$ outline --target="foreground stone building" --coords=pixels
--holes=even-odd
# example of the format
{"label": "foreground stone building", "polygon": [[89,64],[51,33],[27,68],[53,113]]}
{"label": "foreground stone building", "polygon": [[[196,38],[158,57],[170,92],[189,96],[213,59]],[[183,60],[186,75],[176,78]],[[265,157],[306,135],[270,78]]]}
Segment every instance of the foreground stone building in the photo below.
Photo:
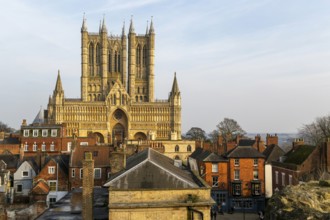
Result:
{"label": "foreground stone building", "polygon": [[125,169],[111,177],[105,186],[109,188],[109,219],[181,219],[210,219],[210,207],[215,204],[210,195],[211,190],[206,183],[179,165],[175,166],[175,161],[150,148],[148,148],[128,158]]}
{"label": "foreground stone building", "polygon": [[104,19],[98,33],[87,31],[86,19],[84,18],[81,30],[81,98],[76,99],[66,98],[59,73],[53,94],[49,99],[47,111],[47,121],[51,124],[66,123],[68,135],[87,136],[91,133],[97,134],[99,143],[110,143],[118,146],[126,140],[181,140],[181,96],[176,77],[174,76],[173,87],[167,100],[156,100],[154,96],[154,80],[155,34],[152,20],[145,34],[136,34],[132,20],[131,19],[128,36],[125,32],[125,25],[120,36],[109,35]]}

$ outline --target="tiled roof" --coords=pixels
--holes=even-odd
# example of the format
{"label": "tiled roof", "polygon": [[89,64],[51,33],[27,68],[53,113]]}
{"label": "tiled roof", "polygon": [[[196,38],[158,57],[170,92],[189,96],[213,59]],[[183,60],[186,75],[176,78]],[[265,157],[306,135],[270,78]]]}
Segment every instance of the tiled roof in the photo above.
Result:
{"label": "tiled roof", "polygon": [[264,155],[257,150],[250,146],[238,146],[233,149],[227,152],[226,157],[231,158],[265,158],[265,155]]}
{"label": "tiled roof", "polygon": [[33,187],[32,192],[32,194],[48,194],[50,190],[49,186],[48,185],[45,181],[41,180]]}
{"label": "tiled roof", "polygon": [[110,165],[110,158],[109,160],[110,152],[110,147],[106,146],[76,146],[71,155],[70,167],[82,167],[82,162],[84,158],[84,153],[87,152],[92,152],[93,154],[94,163],[94,167],[100,168],[103,167],[109,167]]}
{"label": "tiled roof", "polygon": [[122,171],[111,177],[109,181],[104,186],[108,186],[112,185],[114,189],[115,188],[122,189],[122,188],[129,189],[151,189],[168,188],[166,189],[175,188],[196,188],[204,185],[194,177],[192,173],[185,169],[174,166],[174,160],[165,156],[162,154],[150,148],[148,148],[128,158],[126,166],[126,169]]}

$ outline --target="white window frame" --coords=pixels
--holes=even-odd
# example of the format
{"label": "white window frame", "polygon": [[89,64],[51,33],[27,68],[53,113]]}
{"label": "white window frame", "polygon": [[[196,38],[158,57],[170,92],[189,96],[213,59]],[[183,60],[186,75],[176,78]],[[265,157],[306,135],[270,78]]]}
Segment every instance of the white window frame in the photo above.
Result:
{"label": "white window frame", "polygon": [[70,152],[72,148],[72,142],[68,142],[67,145],[67,151]]}
{"label": "white window frame", "polygon": [[[101,168],[94,168],[94,179],[101,179],[102,177],[102,172]],[[99,171],[99,176],[96,176],[96,171]]]}
{"label": "white window frame", "polygon": [[54,143],[53,141],[50,145],[50,151],[54,151],[55,147]]}
{"label": "white window frame", "polygon": [[48,174],[55,174],[56,170],[55,166],[48,166]]}
{"label": "white window frame", "polygon": [[43,142],[41,148],[42,146],[42,151],[46,151],[46,146],[45,142]]}
{"label": "white window frame", "polygon": [[240,170],[234,170],[234,180],[239,180],[240,178]]}
{"label": "white window frame", "polygon": [[83,170],[84,169],[80,168],[80,179],[84,178],[83,177]]}
{"label": "white window frame", "polygon": [[30,130],[26,129],[24,130],[23,131],[23,136],[25,137],[29,137],[29,131]]}
{"label": "white window frame", "polygon": [[[22,177],[29,177],[29,171],[24,170],[23,172],[22,170]],[[24,175],[24,172],[27,172],[27,175]]]}
{"label": "white window frame", "polygon": [[38,129],[34,129],[33,132],[33,137],[38,137],[39,131]]}
{"label": "white window frame", "polygon": [[292,185],[292,175],[289,175],[289,185]]}
{"label": "white window frame", "polygon": [[25,142],[24,149],[25,152],[28,151],[28,144],[29,143]]}
{"label": "white window frame", "polygon": [[[253,179],[255,180],[259,179],[259,174],[258,170],[253,170]],[[255,178],[255,177],[255,172],[257,176],[257,178]]]}
{"label": "white window frame", "polygon": [[[49,180],[47,181],[49,186],[50,191],[56,191],[57,189],[57,180]],[[51,186],[50,185],[51,183],[55,183],[55,190],[51,190]]]}
{"label": "white window frame", "polygon": [[278,184],[278,171],[275,171],[275,183]]}
{"label": "white window frame", "polygon": [[74,179],[75,175],[75,168],[72,168],[71,173],[71,175]]}
{"label": "white window frame", "polygon": [[212,173],[217,173],[218,171],[218,163],[212,163]]}
{"label": "white window frame", "polygon": [[57,137],[57,129],[51,129],[51,137]]}
{"label": "white window frame", "polygon": [[42,137],[47,137],[48,135],[48,129],[43,129],[42,132]]}
{"label": "white window frame", "polygon": [[234,159],[234,166],[239,166],[239,161],[240,163],[239,159]]}
{"label": "white window frame", "polygon": [[[17,184],[16,187],[16,193],[22,193],[23,191],[23,184]],[[18,191],[18,186],[21,186],[21,191]]]}
{"label": "white window frame", "polygon": [[88,142],[80,142],[80,146],[88,146]]}
{"label": "white window frame", "polygon": [[33,147],[33,151],[37,151],[37,146],[36,142],[34,142]]}
{"label": "white window frame", "polygon": [[258,159],[254,159],[254,164],[252,165],[257,166],[258,166]]}
{"label": "white window frame", "polygon": [[282,186],[285,186],[285,173],[282,172]]}

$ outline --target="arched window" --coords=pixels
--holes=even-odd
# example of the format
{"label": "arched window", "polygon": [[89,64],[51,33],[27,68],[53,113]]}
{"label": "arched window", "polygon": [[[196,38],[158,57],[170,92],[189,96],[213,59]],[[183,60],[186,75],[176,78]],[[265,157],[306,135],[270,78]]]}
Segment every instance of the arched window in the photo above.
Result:
{"label": "arched window", "polygon": [[175,152],[179,152],[179,146],[177,144],[175,147]]}
{"label": "arched window", "polygon": [[94,62],[94,46],[92,42],[89,47],[89,63],[90,71],[90,75],[92,76],[94,75],[93,71],[94,72],[93,68]]}
{"label": "arched window", "polygon": [[187,152],[191,152],[191,150],[192,150],[190,145],[188,145],[187,148]]}
{"label": "arched window", "polygon": [[115,51],[115,61],[114,62],[115,66],[114,71],[117,72],[118,71],[117,60],[118,56],[117,58],[117,51]]}
{"label": "arched window", "polygon": [[111,72],[112,72],[112,52],[110,49],[108,57],[108,71]]}
{"label": "arched window", "polygon": [[136,102],[138,102],[138,96],[136,96]]}
{"label": "arched window", "polygon": [[97,44],[96,47],[96,64],[99,65],[100,65],[101,61],[101,52],[99,44]]}
{"label": "arched window", "polygon": [[145,67],[147,64],[147,49],[145,45],[143,48],[143,66]]}
{"label": "arched window", "polygon": [[141,58],[141,50],[140,45],[138,45],[136,51],[136,65],[139,66],[140,66]]}

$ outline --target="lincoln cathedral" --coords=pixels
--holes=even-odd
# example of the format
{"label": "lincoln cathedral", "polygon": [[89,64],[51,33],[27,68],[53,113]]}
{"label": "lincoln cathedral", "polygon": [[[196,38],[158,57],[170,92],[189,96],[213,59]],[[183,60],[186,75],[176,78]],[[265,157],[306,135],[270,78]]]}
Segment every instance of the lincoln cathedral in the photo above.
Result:
{"label": "lincoln cathedral", "polygon": [[122,29],[121,35],[109,35],[104,18],[97,32],[89,32],[86,21],[84,17],[81,29],[81,99],[66,98],[59,71],[53,95],[49,97],[46,118],[48,124],[65,124],[67,135],[76,135],[82,137],[92,134],[96,135],[99,143],[117,144],[127,140],[149,140],[160,141],[181,140],[181,97],[175,73],[172,87],[168,98],[163,100],[155,100],[154,95],[154,82],[155,32],[152,20],[144,34],[136,34],[132,18],[127,36],[125,32],[125,23]]}

